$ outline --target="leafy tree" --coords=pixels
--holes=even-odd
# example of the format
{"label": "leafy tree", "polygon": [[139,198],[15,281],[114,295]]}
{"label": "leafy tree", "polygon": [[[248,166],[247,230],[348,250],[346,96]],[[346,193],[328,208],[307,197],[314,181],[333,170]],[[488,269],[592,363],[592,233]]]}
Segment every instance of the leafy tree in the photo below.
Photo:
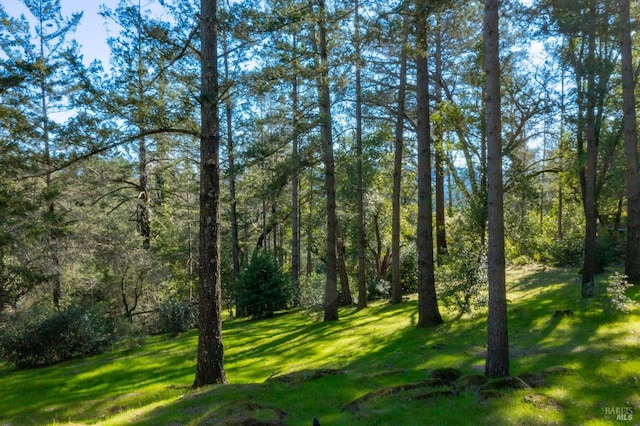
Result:
{"label": "leafy tree", "polygon": [[[563,44],[560,52],[563,62],[570,66],[575,84],[575,103],[576,107],[575,122],[576,155],[579,166],[579,180],[585,221],[584,234],[584,258],[582,272],[582,297],[588,298],[594,295],[595,282],[594,275],[599,272],[597,258],[597,230],[599,189],[607,177],[616,143],[605,144],[606,112],[612,73],[614,69],[617,53],[610,32],[616,16],[612,11],[614,6],[612,1],[599,2],[595,0],[587,0],[578,2],[541,2],[542,9],[548,19],[548,31],[563,36]],[[618,137],[610,142],[617,142]]]}

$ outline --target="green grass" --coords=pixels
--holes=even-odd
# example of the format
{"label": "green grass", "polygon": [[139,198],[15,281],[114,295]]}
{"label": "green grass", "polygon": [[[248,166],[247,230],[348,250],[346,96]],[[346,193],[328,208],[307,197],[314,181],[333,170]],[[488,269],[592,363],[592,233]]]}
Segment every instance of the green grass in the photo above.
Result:
{"label": "green grass", "polygon": [[[446,324],[433,329],[417,329],[417,303],[415,298],[399,306],[385,303],[372,304],[367,310],[342,309],[338,323],[323,323],[320,316],[297,310],[263,321],[230,320],[224,321],[225,367],[230,384],[190,390],[195,370],[197,335],[191,332],[175,337],[153,336],[138,348],[116,350],[100,356],[27,371],[17,371],[0,365],[0,425],[53,424],[222,424],[223,420],[254,407],[251,416],[265,420],[276,420],[278,409],[287,413],[283,420],[290,425],[310,425],[315,416],[323,425],[526,424],[570,424],[593,425],[616,424],[615,417],[605,409],[628,406],[634,413],[634,423],[640,418],[640,309],[637,304],[630,313],[612,316],[580,300],[579,276],[573,271],[554,269],[509,272],[508,283],[511,375],[542,371],[550,367],[564,367],[566,371],[548,375],[542,388],[506,391],[505,396],[480,402],[475,392],[465,391],[456,396],[416,399],[417,389],[369,399],[356,411],[344,410],[344,405],[375,390],[424,380],[433,368],[454,367],[466,374],[483,373],[486,336],[486,314],[456,319],[452,313],[445,313]],[[317,369],[339,369],[339,373],[287,384],[266,379],[284,374]],[[559,407],[537,406],[524,400],[534,394],[543,394],[558,402]],[[628,291],[636,302],[640,301],[640,287]],[[572,316],[553,317],[557,311],[572,310]]]}

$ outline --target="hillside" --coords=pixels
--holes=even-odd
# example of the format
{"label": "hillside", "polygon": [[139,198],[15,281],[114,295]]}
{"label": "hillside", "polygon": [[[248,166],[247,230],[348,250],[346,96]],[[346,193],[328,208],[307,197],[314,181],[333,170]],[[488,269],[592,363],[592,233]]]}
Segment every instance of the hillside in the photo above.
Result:
{"label": "hillside", "polygon": [[[594,425],[615,424],[617,414],[634,416],[630,424],[640,422],[640,289],[634,288],[628,294],[637,302],[630,313],[615,315],[603,311],[597,302],[585,303],[580,300],[579,276],[573,270],[552,270],[512,271],[508,274],[509,322],[512,375],[523,378],[506,386],[479,387],[484,365],[486,330],[484,314],[456,319],[453,314],[445,315],[446,324],[434,329],[416,329],[417,301],[413,298],[400,306],[379,302],[364,310],[342,309],[339,323],[324,323],[313,313],[298,311],[283,313],[271,319],[259,321],[227,320],[224,325],[225,365],[230,384],[194,391],[190,389],[195,369],[197,335],[193,331],[177,337],[155,336],[138,345],[134,341],[104,355],[29,371],[0,370],[0,424],[127,424],[268,424],[311,425],[315,417],[322,425],[527,424],[573,424]],[[463,377],[450,377],[457,371],[438,369],[456,369]],[[251,417],[264,423],[250,423]]]}

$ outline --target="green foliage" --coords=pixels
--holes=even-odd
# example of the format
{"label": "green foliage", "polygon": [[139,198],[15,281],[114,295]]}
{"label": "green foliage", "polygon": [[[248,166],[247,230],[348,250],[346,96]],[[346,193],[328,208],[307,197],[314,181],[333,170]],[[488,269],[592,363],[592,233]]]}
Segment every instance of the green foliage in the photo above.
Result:
{"label": "green foliage", "polygon": [[447,255],[442,258],[442,263],[436,272],[436,282],[439,288],[439,293],[446,307],[454,307],[460,315],[465,314],[472,314],[474,310],[486,306],[488,301],[487,290],[488,281],[487,276],[487,263],[486,254],[475,247],[468,245],[454,245],[449,251]]}
{"label": "green foliage", "polygon": [[300,281],[300,306],[308,308],[321,308],[324,300],[325,275],[313,272],[310,274],[301,276]]}
{"label": "green foliage", "polygon": [[607,231],[603,231],[598,235],[596,243],[596,252],[599,271],[603,271],[605,267],[620,264],[624,262],[625,246],[625,242],[624,238],[618,238],[617,235]]}
{"label": "green foliage", "polygon": [[584,257],[584,239],[577,237],[573,237],[549,242],[542,245],[542,253],[544,253],[543,262],[555,266],[570,266],[575,267],[582,264]]}
{"label": "green foliage", "polygon": [[[418,290],[418,258],[416,244],[409,244],[401,249],[400,270],[400,278],[402,293],[407,294],[416,293]],[[384,285],[378,280],[370,290],[370,294],[374,295],[377,297],[384,297],[388,296],[388,292],[385,292]],[[391,282],[392,278],[393,269],[391,266],[387,272],[387,276],[385,282]]]}
{"label": "green foliage", "polygon": [[271,317],[278,310],[285,309],[292,299],[292,286],[290,278],[280,266],[274,256],[267,251],[257,249],[253,254],[249,263],[241,273],[236,282],[236,301],[237,311],[254,318],[260,318]]}
{"label": "green foliage", "polygon": [[613,313],[622,313],[630,311],[634,303],[626,294],[627,290],[634,286],[627,281],[627,276],[615,272],[607,278],[605,289],[601,293],[598,298],[605,312],[612,314]]}
{"label": "green foliage", "polygon": [[376,300],[382,298],[387,298],[390,296],[391,288],[390,281],[380,278],[375,278],[368,281],[367,288],[367,294],[368,300]]}
{"label": "green foliage", "polygon": [[173,297],[171,297],[159,304],[155,330],[160,333],[168,333],[177,334],[185,332],[191,329],[195,326],[195,316],[191,305],[187,302],[179,300]]}
{"label": "green foliage", "polygon": [[20,368],[28,368],[56,363],[65,360],[100,353],[107,349],[114,341],[114,320],[97,309],[71,305],[61,310],[49,310],[36,307],[21,313],[6,318],[0,331],[0,357],[6,362]]}

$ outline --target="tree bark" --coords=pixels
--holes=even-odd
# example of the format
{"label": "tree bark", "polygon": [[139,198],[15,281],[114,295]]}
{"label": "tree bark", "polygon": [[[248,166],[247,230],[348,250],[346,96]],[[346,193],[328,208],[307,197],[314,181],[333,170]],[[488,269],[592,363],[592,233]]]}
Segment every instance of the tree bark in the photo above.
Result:
{"label": "tree bark", "polygon": [[[140,136],[138,143],[138,164],[139,184],[136,209],[137,211],[137,217],[138,231],[143,240],[142,244],[143,250],[150,250],[151,246],[151,229],[149,211],[149,190],[147,164],[147,146],[145,136]],[[137,11],[137,89],[138,94],[137,105],[137,119],[140,133],[143,134],[145,130],[144,127],[145,93],[144,74],[146,70],[143,63],[141,42],[143,34],[142,23],[142,14],[140,2],[139,1]]]}
{"label": "tree bark", "polygon": [[595,59],[595,46],[596,38],[595,34],[596,12],[595,0],[591,0],[589,7],[589,21],[587,69],[587,81],[585,130],[586,148],[586,163],[583,169],[584,183],[584,191],[583,202],[585,218],[584,253],[584,258],[582,274],[582,299],[593,297],[595,289],[595,283],[594,278],[596,267],[597,212],[596,207],[596,178],[597,156],[597,138],[595,118],[596,99],[595,74],[593,67]]}
{"label": "tree bark", "polygon": [[345,251],[345,247],[343,242],[341,238],[338,238],[337,243],[337,256],[339,277],[340,281],[341,295],[341,302],[340,300],[342,306],[350,306],[353,304],[353,300],[349,284],[349,279],[347,271],[344,253]]}
{"label": "tree bark", "polygon": [[324,0],[318,0],[318,32],[319,74],[318,81],[319,109],[325,173],[325,182],[327,225],[326,252],[327,260],[327,272],[325,286],[324,315],[324,321],[333,321],[338,320],[337,264],[336,248],[337,244],[337,226],[335,180],[332,128],[327,44],[326,29],[326,12]]}
{"label": "tree bark", "polygon": [[219,136],[217,43],[218,25],[216,0],[201,0],[201,115],[200,168],[200,268],[198,325],[199,333],[196,372],[193,388],[227,382],[223,366],[223,354],[221,308],[220,254],[220,209]]}
{"label": "tree bark", "polygon": [[625,272],[630,282],[636,285],[640,285],[640,169],[638,155],[636,108],[632,53],[631,29],[630,20],[630,0],[619,0],[619,6],[620,12],[621,38],[622,84],[623,88],[623,117],[626,169],[627,224],[627,244],[625,264]]}
{"label": "tree bark", "polygon": [[[230,220],[231,232],[232,254],[233,278],[237,277],[240,272],[240,261],[239,238],[237,212],[236,179],[235,159],[233,135],[232,129],[233,105],[231,95],[227,94],[225,102],[227,137],[227,150],[228,164],[229,184],[230,206]],[[229,64],[229,53],[226,38],[223,39],[224,47],[224,63],[225,77],[228,82],[230,81]]]}
{"label": "tree bark", "polygon": [[[439,122],[435,127],[434,132],[435,142],[435,180],[436,220],[436,241],[438,260],[439,263],[442,257],[447,253],[447,243],[445,213],[444,169],[444,134],[442,126]],[[436,35],[435,58],[436,84],[435,82],[435,100],[437,106],[442,102],[442,88],[440,82],[442,78],[441,36],[441,32],[439,27],[435,29]]]}
{"label": "tree bark", "polygon": [[418,12],[416,26],[418,50],[416,57],[417,83],[417,123],[416,128],[418,144],[418,208],[417,239],[418,261],[418,327],[428,327],[440,325],[443,321],[439,312],[435,284],[432,215],[432,196],[431,173],[429,94],[429,80],[426,17],[422,14],[425,9],[425,0],[416,0],[416,8]]}
{"label": "tree bark", "polygon": [[367,307],[366,266],[365,260],[366,246],[364,205],[363,172],[363,152],[362,129],[362,95],[361,70],[362,66],[361,57],[361,42],[359,32],[360,29],[359,24],[360,20],[359,15],[359,0],[354,0],[355,18],[355,51],[356,57],[355,61],[356,71],[355,81],[356,101],[355,109],[356,121],[357,180],[357,216],[358,226],[357,230],[358,240],[358,308],[361,309]]}
{"label": "tree bark", "polygon": [[[299,215],[299,176],[298,172],[299,168],[299,137],[298,122],[300,118],[298,92],[297,61],[294,57],[294,74],[292,82],[292,110],[293,120],[292,125],[293,129],[292,136],[292,155],[293,163],[292,186],[292,235],[291,239],[292,247],[292,278],[294,290],[294,306],[300,305],[300,257],[301,259],[300,244]],[[294,48],[294,55],[296,55],[296,38],[295,35],[293,44]]]}
{"label": "tree bark", "polygon": [[[46,169],[45,182],[47,190],[47,198],[50,198],[47,206],[49,222],[48,243],[48,249],[53,271],[51,275],[52,287],[52,298],[54,306],[57,310],[60,306],[61,290],[58,233],[58,227],[56,215],[56,205],[52,190],[53,176],[51,160],[51,143],[49,135],[48,100],[48,92],[46,83],[46,77],[43,71],[40,81],[40,101],[43,136]],[[40,39],[40,57],[45,61],[45,41],[43,35]],[[42,26],[44,22],[40,21],[40,27],[41,34],[44,34]]]}
{"label": "tree bark", "polygon": [[499,42],[499,0],[485,0],[484,36],[485,48],[486,96],[487,162],[488,270],[489,291],[488,338],[485,374],[490,377],[503,377],[509,375],[509,359],[506,290],[504,236],[504,218],[503,195],[500,84]]}
{"label": "tree bark", "polygon": [[395,146],[393,180],[392,207],[392,278],[391,286],[392,294],[392,303],[402,303],[402,292],[400,267],[401,263],[400,254],[400,204],[402,169],[402,160],[404,145],[403,140],[406,92],[407,56],[407,51],[406,47],[408,36],[408,27],[407,18],[404,16],[403,21],[400,60],[400,71],[399,78],[397,111],[395,133]]}
{"label": "tree bark", "polygon": [[138,163],[139,183],[136,209],[137,211],[137,219],[138,231],[143,240],[142,244],[143,250],[150,250],[151,246],[151,228],[149,214],[149,191],[148,184],[147,161],[147,150],[145,137],[141,137],[139,140],[138,152],[139,156]]}

